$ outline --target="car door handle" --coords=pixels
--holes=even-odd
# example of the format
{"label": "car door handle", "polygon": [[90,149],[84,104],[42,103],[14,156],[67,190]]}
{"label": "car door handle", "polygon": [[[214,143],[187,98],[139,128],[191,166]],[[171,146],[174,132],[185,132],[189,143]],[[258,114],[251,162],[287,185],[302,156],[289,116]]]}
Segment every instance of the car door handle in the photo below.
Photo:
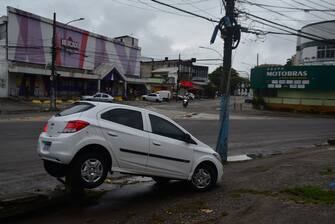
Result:
{"label": "car door handle", "polygon": [[162,145],[158,142],[156,141],[155,141],[153,141],[153,145],[160,146]]}
{"label": "car door handle", "polygon": [[118,137],[118,135],[111,132],[108,132],[108,135],[114,137]]}

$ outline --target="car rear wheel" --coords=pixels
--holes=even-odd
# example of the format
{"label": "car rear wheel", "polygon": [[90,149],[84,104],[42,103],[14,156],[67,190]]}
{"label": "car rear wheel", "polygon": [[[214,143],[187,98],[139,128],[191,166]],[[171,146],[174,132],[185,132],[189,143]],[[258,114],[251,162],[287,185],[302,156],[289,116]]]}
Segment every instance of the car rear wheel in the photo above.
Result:
{"label": "car rear wheel", "polygon": [[66,165],[61,164],[46,160],[44,160],[44,167],[47,173],[52,176],[55,177],[64,177],[66,175],[67,167]]}
{"label": "car rear wheel", "polygon": [[192,186],[195,190],[202,191],[206,191],[210,189],[216,182],[216,173],[213,167],[212,167],[208,165],[204,164],[205,165],[201,165],[196,168],[192,176],[191,182]]}
{"label": "car rear wheel", "polygon": [[68,174],[66,178],[68,184],[72,187],[90,188],[95,188],[101,185],[104,181],[108,173],[107,160],[104,155],[97,153],[92,152],[86,153],[81,155],[74,161]]}

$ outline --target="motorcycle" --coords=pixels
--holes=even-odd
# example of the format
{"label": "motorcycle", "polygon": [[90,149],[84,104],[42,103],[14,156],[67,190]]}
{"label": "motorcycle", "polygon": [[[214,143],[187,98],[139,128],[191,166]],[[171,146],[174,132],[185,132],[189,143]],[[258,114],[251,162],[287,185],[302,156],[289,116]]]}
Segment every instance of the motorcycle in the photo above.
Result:
{"label": "motorcycle", "polygon": [[185,109],[188,105],[189,101],[189,97],[187,96],[185,96],[183,100],[183,106]]}

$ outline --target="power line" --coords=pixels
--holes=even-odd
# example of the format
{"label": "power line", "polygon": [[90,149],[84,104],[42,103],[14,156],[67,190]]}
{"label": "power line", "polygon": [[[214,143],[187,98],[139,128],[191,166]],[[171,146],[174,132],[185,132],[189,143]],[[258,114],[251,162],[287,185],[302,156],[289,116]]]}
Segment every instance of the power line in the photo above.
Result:
{"label": "power line", "polygon": [[147,6],[148,7],[149,7],[156,10],[171,14],[181,16],[186,16],[187,18],[187,15],[184,15],[176,13],[161,9],[157,7],[155,7],[147,3],[140,0],[137,0],[137,2]]}
{"label": "power line", "polygon": [[[277,14],[284,17],[293,19],[294,21],[295,19],[295,18],[288,16],[279,12],[275,11],[271,9],[269,9],[263,6],[257,5],[255,6],[262,8],[266,10]],[[332,35],[334,35],[334,33],[330,31],[323,29],[319,27],[311,27],[311,29],[320,30],[324,32],[328,33]],[[245,1],[249,2],[246,0],[245,0]]]}
{"label": "power line", "polygon": [[203,12],[212,17],[216,17],[215,16],[205,10],[198,7],[191,3],[186,1],[187,0],[182,0],[182,1],[196,9],[198,9],[198,10]]}
{"label": "power line", "polygon": [[[309,7],[309,6],[296,0],[291,0],[294,2],[305,7]],[[315,14],[312,13],[310,14],[321,19],[325,20],[326,18],[319,16]]]}
{"label": "power line", "polygon": [[256,6],[260,6],[273,8],[280,9],[289,9],[301,11],[308,12],[316,11],[317,12],[335,12],[335,9],[323,9],[307,8],[289,7],[284,6],[280,6],[264,4],[256,3],[245,0],[241,0],[238,2],[245,3]]}
{"label": "power line", "polygon": [[329,2],[325,0],[320,0],[320,1],[332,6],[335,6],[335,4]]}
{"label": "power line", "polygon": [[[334,44],[334,42],[332,41],[330,41],[320,36],[319,36],[309,33],[292,28],[288,26],[277,23],[261,17],[248,13],[243,11],[239,11],[239,12],[247,15],[264,21],[268,23],[273,24],[277,26],[284,27],[286,29],[292,30],[298,33],[300,34],[298,35],[303,35],[305,38],[317,41]],[[284,31],[288,32],[287,30]],[[293,32],[291,31],[290,31],[291,33]],[[316,39],[317,38],[319,39]]]}
{"label": "power line", "polygon": [[151,0],[151,1],[156,3],[159,4],[164,5],[164,6],[172,8],[179,11],[183,12],[187,14],[193,15],[193,16],[201,18],[211,22],[215,22],[219,23],[219,21],[214,19],[203,16],[189,11],[182,9],[179,8],[165,3],[155,0]]}

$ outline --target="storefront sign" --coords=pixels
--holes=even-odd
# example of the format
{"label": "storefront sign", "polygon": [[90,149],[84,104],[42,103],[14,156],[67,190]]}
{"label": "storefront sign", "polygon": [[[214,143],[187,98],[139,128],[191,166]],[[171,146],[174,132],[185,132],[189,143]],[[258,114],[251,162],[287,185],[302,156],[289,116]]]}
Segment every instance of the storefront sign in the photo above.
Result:
{"label": "storefront sign", "polygon": [[73,41],[71,37],[68,37],[68,39],[61,39],[61,45],[64,49],[70,53],[78,52],[79,50],[79,43],[75,41]]}
{"label": "storefront sign", "polygon": [[251,82],[252,88],[259,88],[280,89],[284,88],[293,89],[328,89],[332,90],[335,89],[335,85],[332,83],[335,83],[335,66],[282,66],[280,67],[261,67],[255,68],[251,70]]}

